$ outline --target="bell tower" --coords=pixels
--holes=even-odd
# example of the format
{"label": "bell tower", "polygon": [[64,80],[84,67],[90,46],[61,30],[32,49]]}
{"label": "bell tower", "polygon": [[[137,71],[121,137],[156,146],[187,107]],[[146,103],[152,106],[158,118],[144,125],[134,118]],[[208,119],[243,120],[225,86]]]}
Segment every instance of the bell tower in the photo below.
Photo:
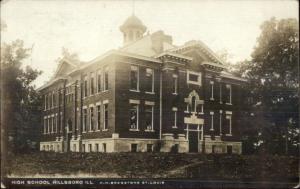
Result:
{"label": "bell tower", "polygon": [[120,27],[120,29],[123,34],[123,44],[126,45],[139,39],[142,38],[147,28],[143,24],[141,20],[133,14],[131,16],[125,20],[125,22]]}

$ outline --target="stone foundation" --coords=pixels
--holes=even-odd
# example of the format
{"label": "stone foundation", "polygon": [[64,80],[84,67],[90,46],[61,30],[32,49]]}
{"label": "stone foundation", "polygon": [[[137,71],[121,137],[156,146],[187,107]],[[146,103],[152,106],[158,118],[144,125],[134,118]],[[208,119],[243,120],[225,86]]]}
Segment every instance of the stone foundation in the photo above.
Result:
{"label": "stone foundation", "polygon": [[[80,135],[78,138],[72,137],[69,148],[71,152],[105,152],[109,153],[114,152],[154,152],[152,151],[161,152],[168,152],[189,153],[189,142],[186,138],[184,134],[179,134],[176,139],[173,134],[169,133],[164,133],[161,140],[157,139],[123,138],[119,138],[119,134],[113,133],[112,138],[92,139],[81,139]],[[241,142],[221,141],[217,135],[213,141],[210,136],[204,136],[205,141],[199,141],[198,146],[198,152],[202,154],[203,144],[205,144],[205,153],[229,153],[240,154],[242,153],[241,146]],[[40,142],[40,151],[49,151],[62,152],[64,143],[63,138],[57,138],[57,140],[55,141]]]}

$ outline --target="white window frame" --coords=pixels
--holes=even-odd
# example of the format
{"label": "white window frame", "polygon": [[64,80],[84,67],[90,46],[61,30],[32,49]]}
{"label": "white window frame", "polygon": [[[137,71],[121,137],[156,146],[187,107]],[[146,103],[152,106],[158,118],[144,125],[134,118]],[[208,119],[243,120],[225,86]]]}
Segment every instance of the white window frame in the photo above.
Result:
{"label": "white window frame", "polygon": [[[93,127],[94,127],[94,119],[95,115],[94,112],[95,114],[94,110],[94,106],[89,106],[89,116],[90,114],[89,119],[89,132],[93,132],[94,130],[94,128],[93,128],[92,129],[92,125],[93,123]],[[93,118],[92,115],[92,111],[90,110],[93,110]]]}
{"label": "white window frame", "polygon": [[43,134],[47,134],[46,133],[47,129],[46,131],[47,127],[47,118],[48,117],[44,116],[44,123],[43,130]]}
{"label": "white window frame", "polygon": [[210,100],[214,100],[214,81],[210,81],[211,93]]}
{"label": "white window frame", "polygon": [[107,115],[107,119],[108,121],[106,122],[110,121],[108,119],[109,114],[108,109],[108,101],[106,100],[102,102],[103,106],[103,127],[102,131],[108,131],[108,126],[107,128],[108,124],[108,122],[106,126],[106,124],[105,119],[106,121],[105,110],[107,106],[107,113],[108,111]]}
{"label": "white window frame", "polygon": [[178,128],[177,125],[177,118],[178,118],[177,114],[178,108],[177,107],[173,107],[172,109],[174,116],[174,123],[172,127],[173,128]]}
{"label": "white window frame", "polygon": [[232,105],[232,85],[230,84],[226,84],[226,89],[229,89],[229,102],[226,102],[227,105]]}
{"label": "white window frame", "polygon": [[88,95],[88,78],[86,74],[84,77],[84,84],[83,87],[84,85],[83,91],[83,95],[84,93],[83,98],[86,98]]}
{"label": "white window frame", "polygon": [[48,95],[46,93],[44,96],[45,105],[44,103],[45,107],[44,111],[45,110],[47,110],[47,105],[48,101],[47,103],[48,99]]}
{"label": "white window frame", "polygon": [[214,131],[214,112],[211,111],[210,113],[211,119],[211,126],[210,131]]}
{"label": "white window frame", "polygon": [[[137,100],[130,100],[130,112],[131,110],[131,106],[134,105],[136,106],[136,110],[137,114],[136,118],[137,116],[136,120],[137,118],[136,123],[136,129],[130,128],[129,127],[129,131],[139,131],[139,112],[140,106],[139,108],[140,103],[139,102],[141,101]],[[131,128],[131,125],[130,126]]]}
{"label": "white window frame", "polygon": [[178,93],[178,75],[177,74],[173,74],[172,78],[173,76],[173,85],[175,86],[174,89],[175,91],[172,92],[172,94],[177,95]]}
{"label": "white window frame", "polygon": [[[145,109],[146,111],[146,106],[152,107],[151,108],[151,115],[152,113],[151,118],[151,129],[146,128],[145,131],[148,132],[153,132],[154,130],[154,103],[150,102],[148,104],[146,100],[145,105]],[[138,115],[137,118],[138,119]],[[138,122],[138,120],[136,121]],[[138,127],[137,128],[138,130]]]}
{"label": "white window frame", "polygon": [[228,136],[232,136],[232,113],[233,112],[229,111],[224,112],[226,113],[226,119],[230,120],[229,121],[229,133],[225,135]]}
{"label": "white window frame", "polygon": [[[202,76],[201,72],[199,72],[189,71],[188,69],[187,74],[187,84],[192,84],[200,86],[202,86],[202,79],[201,74]],[[198,81],[197,82],[189,80],[189,75],[191,74],[199,76],[198,77]]]}
{"label": "white window frame", "polygon": [[220,121],[219,119],[220,123],[220,136],[222,136],[222,116],[223,112],[224,111],[220,110]]}
{"label": "white window frame", "polygon": [[[83,118],[82,127],[83,125],[82,129],[82,133],[86,133],[87,129],[87,125],[88,117],[87,113],[88,115],[87,108],[88,107],[83,107]],[[85,115],[86,117],[86,122],[85,119]]]}
{"label": "white window frame", "polygon": [[[152,74],[152,78],[151,83],[152,81],[151,86],[151,91],[145,91],[145,93],[152,94],[154,94],[154,69],[150,68],[146,68],[146,77],[149,77],[147,76],[148,72],[149,71],[153,72],[150,74]],[[138,75],[139,77],[139,74]]]}
{"label": "white window frame", "polygon": [[[110,89],[108,88],[109,82],[109,67],[107,66],[104,67],[103,78],[103,91],[107,91]],[[106,82],[106,73],[107,75],[107,85]]]}
{"label": "white window frame", "polygon": [[[101,116],[102,118],[101,114],[102,116],[101,111],[101,104],[96,104],[97,116],[97,129],[95,130],[100,131],[101,127]],[[100,121],[99,118],[99,111],[100,113]]]}
{"label": "white window frame", "polygon": [[[131,65],[130,68],[130,91],[139,92],[140,92],[140,88],[139,85],[140,87],[139,74],[139,67],[135,65]],[[137,75],[137,84],[136,89],[132,89],[131,86],[131,73],[132,71],[136,71]]]}
{"label": "white window frame", "polygon": [[[98,76],[96,76],[97,82],[96,80],[97,86],[97,93],[100,93],[102,90],[103,86],[102,83],[103,85],[102,78],[102,70],[100,70],[102,69],[98,70],[96,75]],[[99,81],[100,83],[100,90],[99,87]],[[99,79],[99,74],[100,76],[100,82]]]}
{"label": "white window frame", "polygon": [[[92,71],[90,74],[90,80],[89,84],[90,90],[89,89],[90,93],[90,96],[94,95],[96,93],[95,88],[95,75]],[[92,87],[93,89],[93,94],[92,91]],[[92,82],[93,79],[93,84]]]}

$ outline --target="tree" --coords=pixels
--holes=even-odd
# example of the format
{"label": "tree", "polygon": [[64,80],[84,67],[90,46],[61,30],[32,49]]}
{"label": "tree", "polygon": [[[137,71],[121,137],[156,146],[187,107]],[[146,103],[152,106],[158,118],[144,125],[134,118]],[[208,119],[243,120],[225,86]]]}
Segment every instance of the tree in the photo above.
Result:
{"label": "tree", "polygon": [[240,74],[248,78],[249,82],[247,87],[249,90],[249,94],[252,99],[252,113],[256,121],[251,120],[255,123],[261,123],[257,131],[257,139],[260,144],[260,148],[262,148],[270,153],[281,154],[291,152],[297,153],[299,149],[299,91],[299,80],[298,76],[299,68],[299,27],[297,19],[287,19],[277,20],[273,18],[261,24],[261,34],[257,40],[257,43],[252,54],[252,61],[245,61],[240,63]]}
{"label": "tree", "polygon": [[17,40],[9,44],[5,43],[1,45],[1,85],[2,105],[1,109],[2,117],[2,127],[5,137],[7,137],[5,141],[7,145],[7,150],[14,152],[27,149],[34,139],[36,143],[39,130],[40,118],[40,109],[39,111],[40,100],[32,83],[42,72],[35,70],[28,66],[23,69],[22,66],[23,61],[29,56],[29,49],[24,48],[23,41]]}

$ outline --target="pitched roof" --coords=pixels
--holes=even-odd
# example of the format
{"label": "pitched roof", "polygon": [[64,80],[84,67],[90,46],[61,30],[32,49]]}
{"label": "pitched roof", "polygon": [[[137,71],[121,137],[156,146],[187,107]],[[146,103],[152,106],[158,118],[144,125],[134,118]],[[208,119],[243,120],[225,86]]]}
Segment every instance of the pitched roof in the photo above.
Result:
{"label": "pitched roof", "polygon": [[[150,57],[153,57],[159,54],[160,54],[160,52],[158,53],[155,49],[154,47],[155,43],[152,39],[154,35],[158,34],[159,31],[150,35],[150,34],[147,35],[142,38],[127,45],[119,49],[121,51],[129,53],[133,53],[139,55]],[[162,52],[167,51],[176,47],[167,41],[162,41],[162,48],[161,50]],[[163,32],[162,35],[164,35]]]}

